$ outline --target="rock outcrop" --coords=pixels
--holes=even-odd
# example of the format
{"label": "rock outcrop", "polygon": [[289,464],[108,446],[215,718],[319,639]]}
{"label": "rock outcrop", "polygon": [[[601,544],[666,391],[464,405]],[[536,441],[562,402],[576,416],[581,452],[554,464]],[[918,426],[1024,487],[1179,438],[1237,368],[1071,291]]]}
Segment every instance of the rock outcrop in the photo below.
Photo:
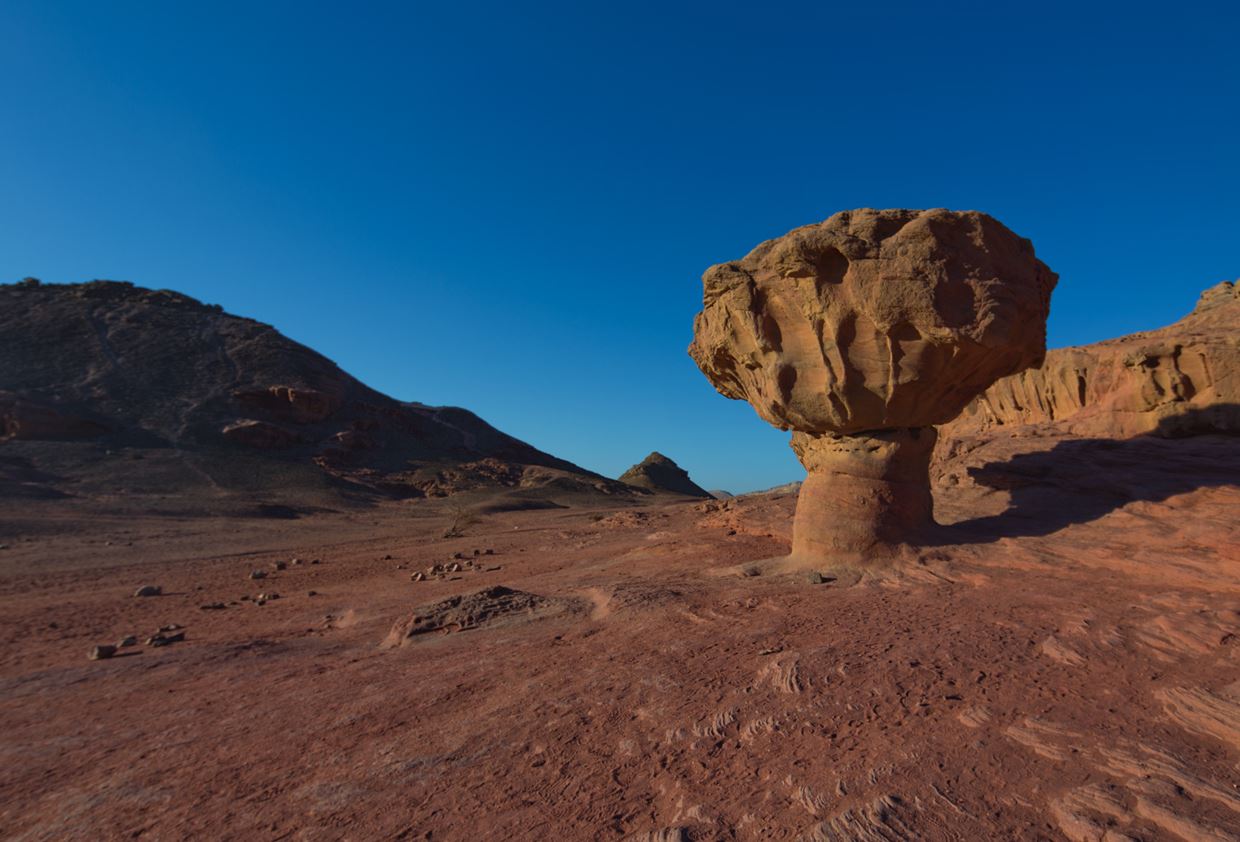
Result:
{"label": "rock outcrop", "polygon": [[662,492],[692,497],[709,498],[713,495],[693,482],[686,471],[669,458],[658,452],[653,452],[641,462],[633,466],[620,477],[619,481],[628,485],[658,493]]}
{"label": "rock outcrop", "polygon": [[933,524],[928,472],[936,425],[948,422],[995,380],[1041,363],[1045,350],[1045,322],[1057,276],[1035,257],[1031,243],[984,214],[966,211],[866,210],[844,212],[761,244],[742,260],[713,266],[703,276],[704,310],[696,317],[690,354],[721,394],[750,402],[761,417],[781,429],[794,429],[792,446],[809,473],[801,490],[794,530],[792,565],[829,561],[862,563],[883,557]]}
{"label": "rock outcrop", "polygon": [[0,439],[37,440],[94,439],[108,432],[109,426],[98,420],[69,413],[46,403],[7,392],[0,392]]}
{"label": "rock outcrop", "polygon": [[[144,289],[121,281],[55,285],[30,282],[0,286],[0,433],[6,464],[22,465],[20,475],[54,477],[77,496],[111,496],[117,489],[152,500],[173,499],[201,489],[213,496],[275,496],[282,500],[316,493],[324,506],[347,495],[443,496],[463,491],[502,488],[531,497],[548,488],[558,495],[631,494],[630,489],[506,435],[465,409],[400,402],[367,387],[317,352],[288,339],[266,324],[230,315],[177,292]],[[53,488],[34,496],[54,497]]]}
{"label": "rock outcrop", "polygon": [[1000,379],[967,406],[961,416],[943,429],[944,447],[950,447],[952,442],[1005,428],[1054,423],[1059,431],[1087,437],[1124,438],[1147,433],[1173,436],[1203,432],[1240,432],[1240,283],[1223,282],[1205,291],[1192,313],[1168,327],[1084,346],[1049,350],[1042,366]]}

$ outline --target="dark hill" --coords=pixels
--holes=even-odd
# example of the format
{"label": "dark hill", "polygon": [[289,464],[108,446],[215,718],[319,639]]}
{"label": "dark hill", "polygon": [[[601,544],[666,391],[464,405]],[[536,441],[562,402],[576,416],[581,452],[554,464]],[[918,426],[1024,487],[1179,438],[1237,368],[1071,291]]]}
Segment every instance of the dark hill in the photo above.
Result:
{"label": "dark hill", "polygon": [[701,488],[692,481],[686,471],[678,466],[674,461],[660,453],[654,451],[641,462],[633,466],[620,477],[620,481],[629,485],[657,492],[663,492],[695,497],[712,498],[711,493]]}
{"label": "dark hill", "polygon": [[0,287],[0,495],[29,497],[142,495],[167,499],[193,493],[308,499],[344,496],[442,496],[463,491],[501,488],[519,496],[629,493],[624,487],[504,434],[465,409],[399,402],[366,386],[326,358],[260,322],[235,316],[176,292],[147,290],[122,281],[47,286],[28,281]]}

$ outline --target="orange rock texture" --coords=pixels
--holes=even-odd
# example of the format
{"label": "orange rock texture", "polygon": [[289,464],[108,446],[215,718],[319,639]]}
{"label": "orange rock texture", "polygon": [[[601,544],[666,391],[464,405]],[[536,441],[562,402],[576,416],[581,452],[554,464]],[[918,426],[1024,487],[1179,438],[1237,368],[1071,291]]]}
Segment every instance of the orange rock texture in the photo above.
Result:
{"label": "orange rock texture", "polygon": [[945,438],[954,439],[1001,427],[1056,422],[1060,430],[1084,436],[1123,438],[1149,433],[1173,436],[1204,432],[1240,432],[1240,294],[1240,284],[1225,281],[1205,291],[1192,313],[1170,326],[1086,346],[1051,350],[1042,366],[1001,379],[970,403],[959,418],[944,430]]}
{"label": "orange rock texture", "polygon": [[689,353],[722,395],[748,401],[763,419],[782,429],[793,429],[793,448],[809,472],[798,507],[792,555],[793,562],[863,562],[884,555],[933,524],[927,471],[937,425],[951,420],[993,381],[1041,363],[1045,352],[1045,322],[1057,276],[1036,257],[1031,244],[985,214],[973,212],[862,209],[844,212],[759,245],[743,259],[710,267],[703,276],[704,309],[697,317]]}

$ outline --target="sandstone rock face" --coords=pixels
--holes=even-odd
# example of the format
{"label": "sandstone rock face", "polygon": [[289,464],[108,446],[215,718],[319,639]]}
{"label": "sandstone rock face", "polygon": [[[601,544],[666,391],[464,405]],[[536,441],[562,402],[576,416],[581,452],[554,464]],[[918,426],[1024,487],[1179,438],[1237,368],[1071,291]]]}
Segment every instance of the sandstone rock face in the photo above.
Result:
{"label": "sandstone rock face", "polygon": [[956,440],[1004,427],[1054,423],[1060,431],[1082,436],[1124,438],[1149,433],[1172,436],[1204,432],[1240,432],[1240,283],[1223,282],[1205,291],[1192,313],[1168,327],[1085,346],[1050,350],[1042,367],[1003,378],[970,403],[959,418],[943,429],[944,448],[951,448]]}
{"label": "sandstone rock face", "polygon": [[703,276],[704,308],[695,321],[691,356],[722,395],[748,401],[765,420],[778,427],[806,432],[852,433],[870,429],[934,425],[948,422],[995,379],[1040,364],[1045,350],[1045,322],[1057,276],[1035,258],[1032,245],[983,213],[939,210],[861,210],[837,213],[821,224],[805,226],[760,245],[741,260],[710,267]]}
{"label": "sandstone rock face", "polygon": [[687,496],[707,498],[712,497],[711,493],[703,489],[691,480],[688,473],[669,458],[658,452],[653,452],[641,462],[633,466],[618,479],[625,484],[657,492],[665,492]]}
{"label": "sandstone rock face", "polygon": [[221,432],[223,436],[231,441],[251,447],[263,449],[281,449],[301,443],[301,438],[295,432],[269,422],[251,419],[241,419],[224,427]]}
{"label": "sandstone rock face", "polygon": [[265,410],[271,414],[295,423],[313,423],[325,420],[340,408],[343,402],[343,395],[326,393],[316,389],[281,386],[271,386],[261,390],[236,391],[233,395],[240,404]]}
{"label": "sandstone rock face", "polygon": [[869,209],[844,212],[761,244],[742,260],[713,266],[703,275],[704,307],[696,319],[689,353],[722,395],[750,402],[761,417],[779,428],[796,430],[792,445],[810,474],[802,491],[794,532],[793,558],[862,561],[933,523],[927,475],[935,425],[949,421],[995,380],[1041,363],[1045,352],[1045,322],[1057,276],[1035,257],[1032,245],[984,213]]}
{"label": "sandstone rock face", "polygon": [[0,439],[29,440],[58,440],[95,438],[108,432],[107,426],[95,420],[78,416],[56,407],[5,392],[0,392]]}

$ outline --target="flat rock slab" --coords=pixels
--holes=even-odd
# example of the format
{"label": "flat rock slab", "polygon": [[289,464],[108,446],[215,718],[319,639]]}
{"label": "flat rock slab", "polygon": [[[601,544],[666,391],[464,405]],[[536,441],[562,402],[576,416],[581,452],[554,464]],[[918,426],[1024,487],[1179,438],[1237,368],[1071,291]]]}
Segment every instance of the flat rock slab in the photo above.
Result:
{"label": "flat rock slab", "polygon": [[584,608],[584,603],[580,600],[544,596],[497,585],[469,594],[459,595],[418,608],[411,614],[396,622],[381,644],[381,648],[394,648],[408,645],[424,635],[432,633],[446,634],[470,630],[516,620],[537,618],[566,613]]}

